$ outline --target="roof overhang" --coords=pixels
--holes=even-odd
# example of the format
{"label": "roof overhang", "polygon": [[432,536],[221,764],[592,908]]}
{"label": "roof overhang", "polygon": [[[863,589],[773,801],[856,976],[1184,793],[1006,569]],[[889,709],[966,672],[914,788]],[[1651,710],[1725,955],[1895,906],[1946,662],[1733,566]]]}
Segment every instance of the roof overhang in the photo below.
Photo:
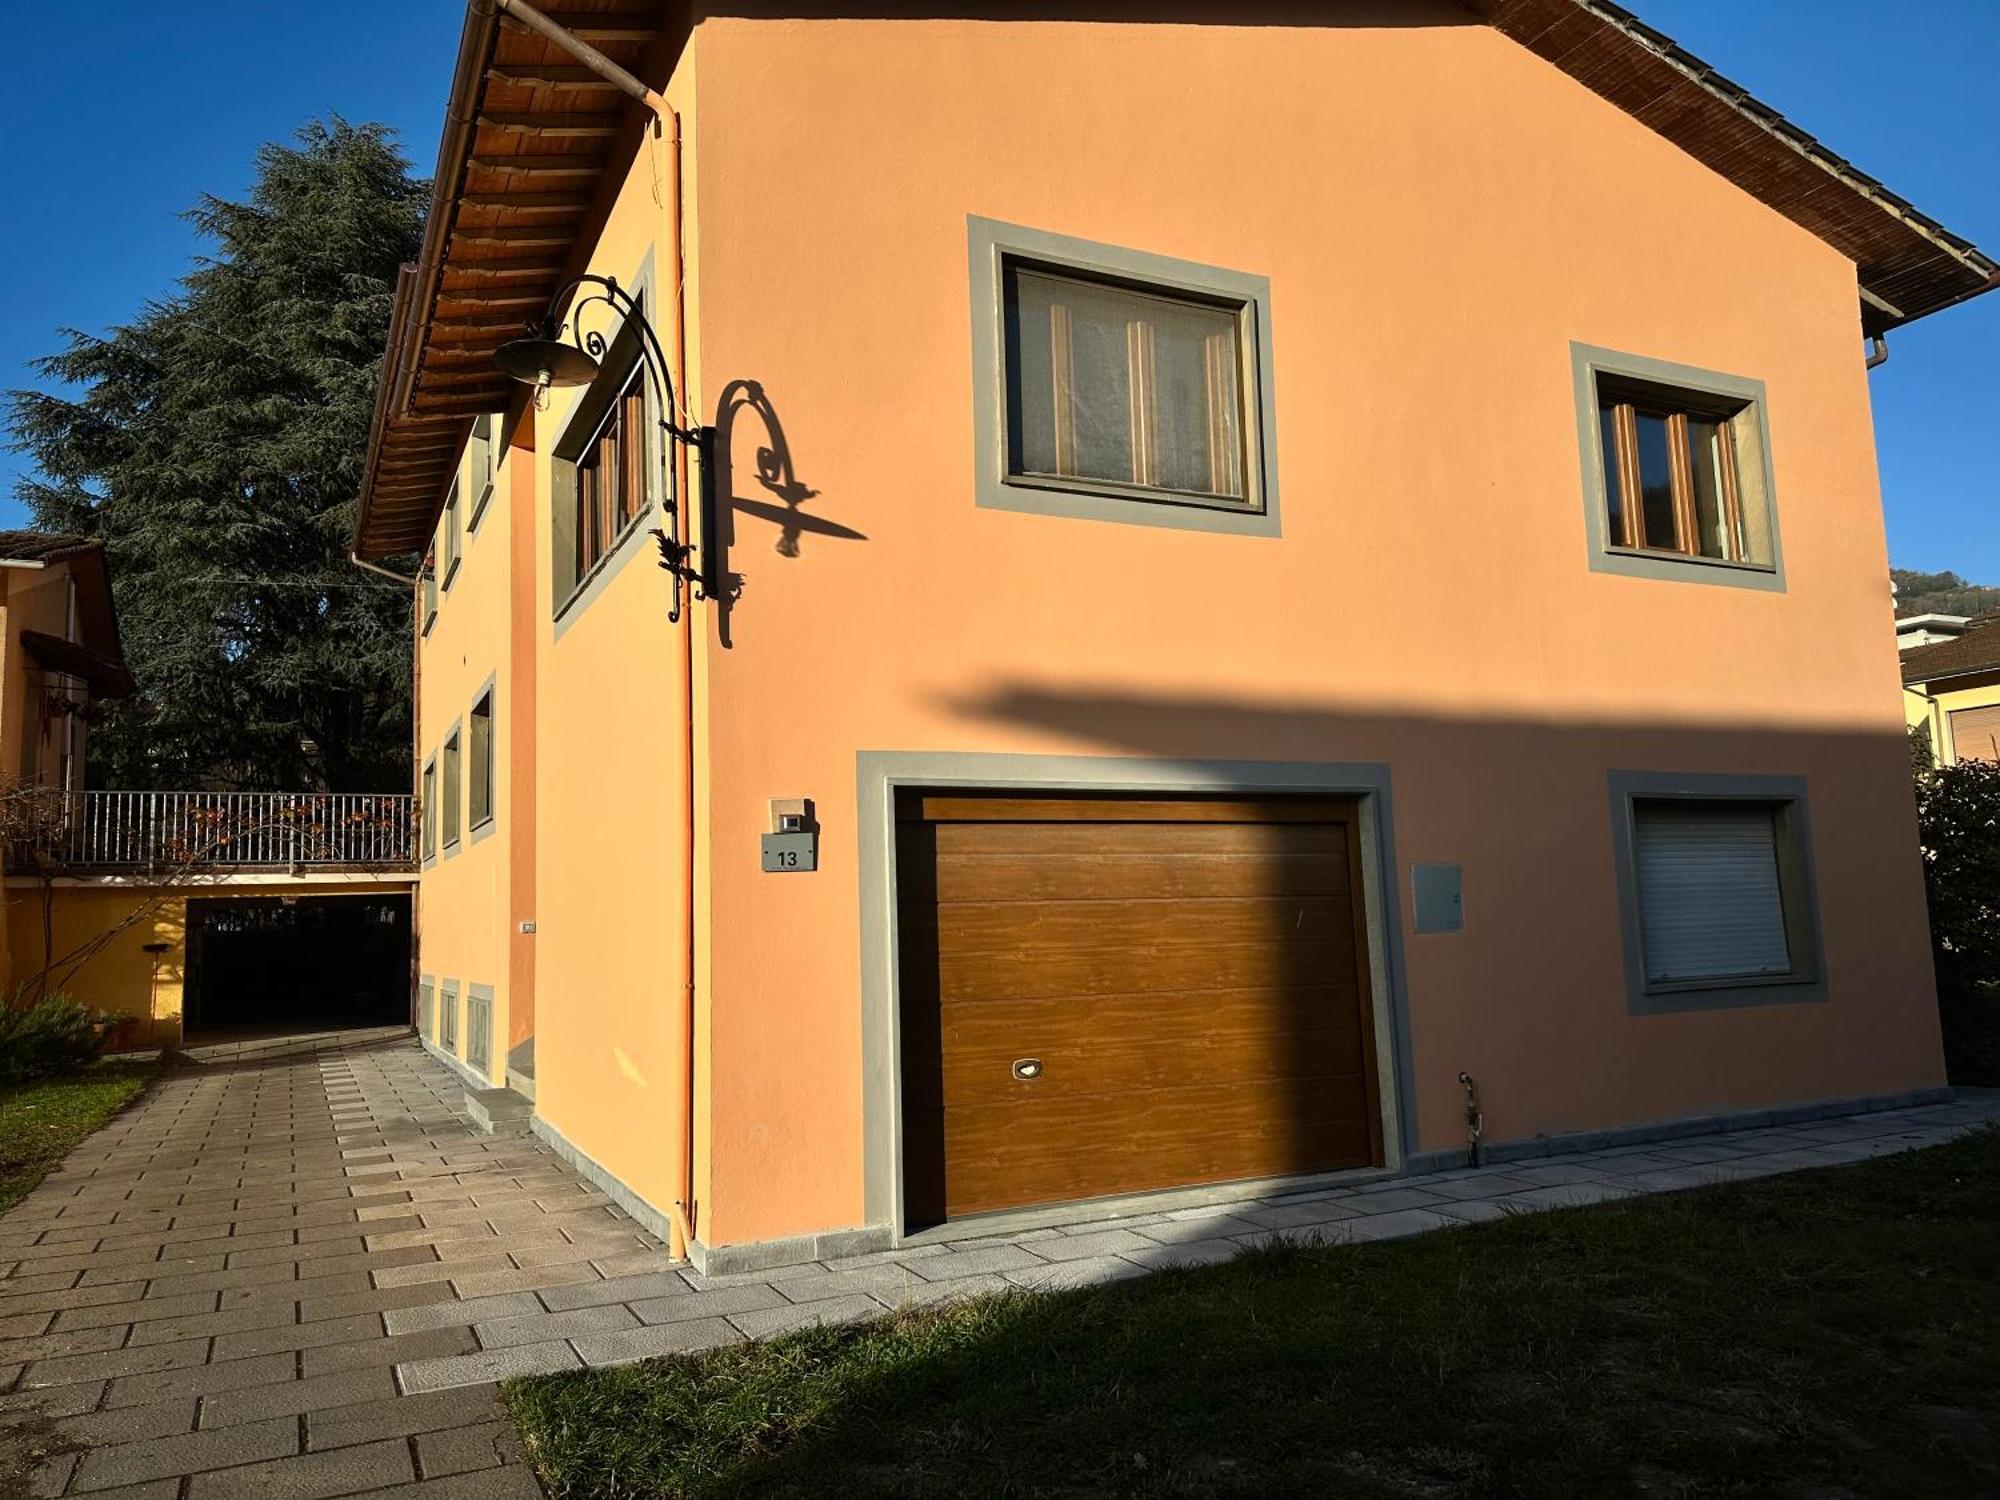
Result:
{"label": "roof overhang", "polygon": [[[498,346],[531,326],[556,288],[579,268],[646,126],[647,112],[547,41],[499,13],[494,0],[469,0],[420,258],[399,276],[358,512],[354,551],[364,559],[418,553],[427,547],[473,418],[510,408],[519,396],[491,360]],[[1857,266],[1860,332],[1877,334],[2000,286],[2000,266],[1663,35],[1607,0],[1457,0],[1472,12],[1837,250]],[[668,0],[567,0],[551,18],[644,79],[657,78],[688,29],[687,6]],[[1144,19],[1149,7],[1081,3],[973,6],[999,20],[1022,12],[1049,19],[1071,13]],[[882,6],[795,2],[783,15],[881,15]],[[722,1],[706,11],[772,15],[758,0]],[[897,14],[965,13],[966,6],[910,5]]]}
{"label": "roof overhang", "polygon": [[[418,552],[426,548],[460,451],[476,416],[508,410],[519,391],[492,362],[495,349],[534,325],[591,240],[637,146],[648,115],[622,93],[486,0],[471,0],[466,14],[419,259],[399,274],[373,420],[354,548],[369,559]],[[550,19],[641,76],[654,65],[668,7],[659,0],[566,0]]]}
{"label": "roof overhang", "polygon": [[1857,266],[1863,332],[1875,335],[2000,286],[2000,266],[1962,237],[1955,235],[1667,37],[1607,0],[1463,0],[1495,27],[1839,251]]}
{"label": "roof overhang", "polygon": [[43,632],[23,629],[20,640],[28,655],[43,668],[83,679],[98,697],[128,697],[136,688],[131,673],[123,660]]}

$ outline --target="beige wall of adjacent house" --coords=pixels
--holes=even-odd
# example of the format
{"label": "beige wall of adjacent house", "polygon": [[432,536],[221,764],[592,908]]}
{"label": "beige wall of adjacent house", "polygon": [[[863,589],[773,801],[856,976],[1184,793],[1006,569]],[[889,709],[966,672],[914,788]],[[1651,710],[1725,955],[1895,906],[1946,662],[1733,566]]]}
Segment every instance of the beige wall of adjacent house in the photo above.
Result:
{"label": "beige wall of adjacent house", "polygon": [[[1952,716],[1983,710],[2000,710],[2000,672],[1959,679],[1948,686],[1941,684],[1914,684],[1904,689],[1905,718],[1909,728],[1928,726],[1933,757],[1945,765],[1968,758],[1996,759],[1996,751],[1992,744],[1959,744],[1966,721]],[[1978,722],[1988,724],[1983,714]]]}
{"label": "beige wall of adjacent house", "polygon": [[[1942,1077],[1892,639],[1883,622],[1885,551],[1851,263],[1574,81],[1449,5],[1315,26],[707,19],[699,28],[697,408],[711,421],[730,381],[759,381],[779,415],[808,513],[863,536],[797,535],[737,508],[728,565],[743,578],[726,648],[703,611],[706,802],[701,1238],[726,1244],[862,1223],[865,1213],[856,753],[897,750],[1384,763],[1391,769],[1397,888],[1415,861],[1463,866],[1466,931],[1401,935],[1417,1150],[1461,1140],[1459,1069],[1478,1077],[1493,1139],[1935,1085]],[[1281,538],[1240,537],[1013,513],[975,507],[967,215],[1270,278]],[[661,1098],[671,871],[662,865],[677,729],[658,575],[640,569],[555,646],[541,725],[598,774],[545,780],[542,974],[615,975],[621,992],[550,983],[543,1010],[575,1015],[546,1068],[549,1107],[647,1121],[643,1140],[594,1135],[628,1181],[658,1183],[676,1124],[607,1101]],[[1614,770],[1802,775],[1811,801],[1827,1001],[1636,1017],[1627,1010],[1606,777]],[[1575,341],[1764,381],[1786,576],[1782,593],[1614,576],[1588,566],[1570,345]],[[772,797],[814,797],[824,831],[816,875],[764,876],[756,856]],[[630,268],[659,223],[642,157],[596,264]],[[781,506],[756,480],[763,427],[743,419],[731,448],[736,497]]]}

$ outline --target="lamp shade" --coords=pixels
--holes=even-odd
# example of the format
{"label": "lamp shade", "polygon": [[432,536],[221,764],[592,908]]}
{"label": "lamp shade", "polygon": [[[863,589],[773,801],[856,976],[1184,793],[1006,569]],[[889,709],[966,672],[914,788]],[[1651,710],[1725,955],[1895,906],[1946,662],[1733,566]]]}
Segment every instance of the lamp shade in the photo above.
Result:
{"label": "lamp shade", "polygon": [[573,387],[587,384],[597,375],[598,363],[590,354],[565,341],[544,337],[529,337],[507,342],[494,353],[495,362],[514,381],[533,386]]}

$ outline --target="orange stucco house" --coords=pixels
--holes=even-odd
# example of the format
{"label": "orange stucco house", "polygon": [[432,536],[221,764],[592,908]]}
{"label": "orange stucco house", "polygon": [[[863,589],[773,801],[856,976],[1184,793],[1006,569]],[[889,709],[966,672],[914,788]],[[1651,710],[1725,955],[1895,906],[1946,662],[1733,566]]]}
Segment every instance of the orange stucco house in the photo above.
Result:
{"label": "orange stucco house", "polygon": [[1578,0],[1398,4],[838,6],[569,1],[555,24],[517,0],[473,0],[452,81],[428,238],[397,299],[356,542],[362,559],[430,558],[420,583],[418,780],[427,808],[416,1009],[426,1042],[710,1270],[921,1240],[942,1228],[1226,1197],[1275,1180],[1420,1172],[1465,1158],[1470,1088],[1493,1156],[1911,1098],[1943,1087],[1864,367],[1873,339],[1994,285],[1995,264],[1616,7]]}

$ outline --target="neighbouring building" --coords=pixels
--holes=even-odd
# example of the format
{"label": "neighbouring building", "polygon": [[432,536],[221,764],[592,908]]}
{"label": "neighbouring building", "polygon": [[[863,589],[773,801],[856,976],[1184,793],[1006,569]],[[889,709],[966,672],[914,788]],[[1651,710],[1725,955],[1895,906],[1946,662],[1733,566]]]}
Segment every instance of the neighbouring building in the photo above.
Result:
{"label": "neighbouring building", "polygon": [[569,0],[554,24],[517,0],[473,0],[456,60],[425,247],[399,284],[355,541],[362,559],[428,558],[419,583],[417,779],[425,812],[416,1011],[426,1043],[709,1269],[908,1242],[953,1226],[1352,1173],[1412,1173],[1463,1160],[1468,1078],[1494,1146],[1928,1092],[1944,1084],[1896,665],[1879,598],[1887,566],[1863,344],[1994,285],[1995,263],[1624,12],[1590,0],[1292,6],[784,6]]}
{"label": "neighbouring building", "polygon": [[1938,613],[1924,613],[1898,617],[1895,622],[1898,651],[1903,652],[1955,639],[1960,636],[1971,622],[1970,617]]}
{"label": "neighbouring building", "polygon": [[311,1019],[349,1022],[407,1014],[414,803],[412,796],[287,792],[104,790],[86,784],[87,737],[96,704],[132,694],[103,547],[97,540],[35,531],[0,531],[0,805],[4,805],[5,909],[0,925],[0,983],[9,1002],[58,991],[119,1022],[114,1046],[178,1046],[187,1027],[269,1028]]}
{"label": "neighbouring building", "polygon": [[1943,765],[1968,760],[2000,761],[2000,614],[1970,620],[1961,634],[1902,654],[1901,663],[1907,726],[1924,734],[1934,759]]}

